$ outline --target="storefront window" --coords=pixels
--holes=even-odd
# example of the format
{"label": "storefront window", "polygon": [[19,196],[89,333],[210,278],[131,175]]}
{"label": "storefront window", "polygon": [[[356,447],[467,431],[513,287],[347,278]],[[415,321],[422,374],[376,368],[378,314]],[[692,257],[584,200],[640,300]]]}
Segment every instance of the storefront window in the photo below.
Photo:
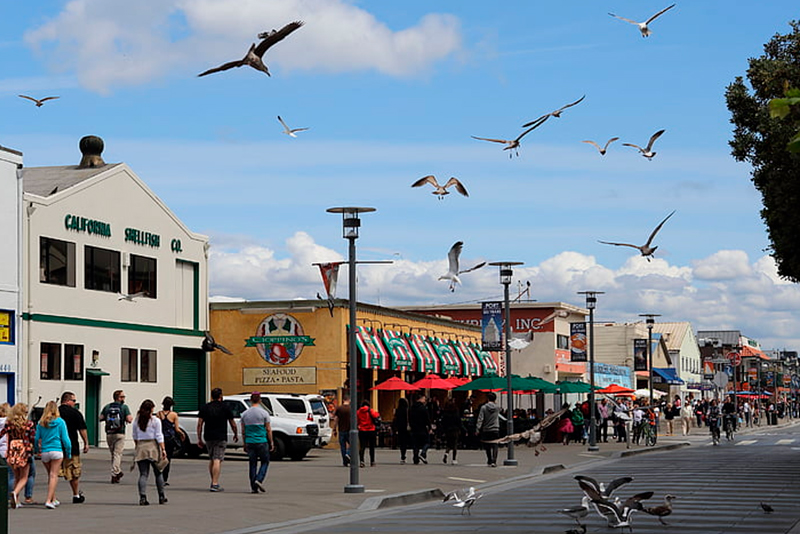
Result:
{"label": "storefront window", "polygon": [[141,349],[141,361],[140,359],[141,366],[141,382],[157,382],[157,352],[154,350],[149,350]]}
{"label": "storefront window", "polygon": [[64,370],[64,376],[66,380],[83,380],[84,359],[84,347],[81,345],[75,345],[65,344],[64,349],[64,359],[65,363]]}
{"label": "storefront window", "polygon": [[75,287],[75,244],[73,243],[45,237],[40,237],[40,282],[45,283],[73,287]]}
{"label": "storefront window", "polygon": [[61,344],[51,343],[41,343],[40,348],[40,378],[43,380],[61,380]]}
{"label": "storefront window", "polygon": [[89,246],[85,246],[85,288],[89,289],[112,292],[120,292],[120,252]]}
{"label": "storefront window", "polygon": [[145,292],[145,296],[149,298],[157,298],[156,259],[131,254],[130,259],[130,266],[128,272],[128,294],[132,295],[141,292]]}
{"label": "storefront window", "polygon": [[121,351],[121,381],[126,382],[134,382],[138,381],[137,371],[138,371],[138,349],[122,348]]}

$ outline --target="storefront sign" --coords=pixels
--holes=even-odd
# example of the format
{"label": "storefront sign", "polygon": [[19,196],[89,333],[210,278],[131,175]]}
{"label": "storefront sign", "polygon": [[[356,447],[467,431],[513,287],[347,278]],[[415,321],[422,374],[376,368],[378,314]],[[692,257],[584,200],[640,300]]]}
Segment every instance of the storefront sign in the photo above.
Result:
{"label": "storefront sign", "polygon": [[132,228],[125,228],[125,241],[137,244],[156,248],[160,247],[160,235],[151,233]]}
{"label": "storefront sign", "polygon": [[111,226],[109,223],[77,216],[78,215],[67,214],[64,220],[66,230],[67,229],[107,237],[111,237]]}
{"label": "storefront sign", "polygon": [[482,331],[482,350],[487,351],[498,351],[504,349],[502,342],[502,334],[501,336],[503,322],[502,315],[502,302],[484,302],[482,305],[482,317],[481,321]]}
{"label": "storefront sign", "polygon": [[270,367],[268,368],[242,368],[243,378],[242,382],[244,386],[258,386],[265,385],[269,386],[284,385],[312,385],[316,384],[316,367]]}
{"label": "storefront sign", "polygon": [[305,335],[301,323],[293,316],[281,313],[277,313],[266,317],[258,326],[255,336],[246,339],[246,347],[256,347],[257,351],[266,362],[275,365],[288,365],[297,359],[306,345],[314,346],[314,339]]}

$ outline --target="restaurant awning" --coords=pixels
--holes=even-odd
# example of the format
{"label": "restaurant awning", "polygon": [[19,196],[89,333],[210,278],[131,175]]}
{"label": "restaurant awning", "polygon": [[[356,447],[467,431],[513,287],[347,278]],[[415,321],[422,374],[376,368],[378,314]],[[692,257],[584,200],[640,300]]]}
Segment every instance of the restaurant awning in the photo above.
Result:
{"label": "restaurant awning", "polygon": [[657,368],[653,367],[654,377],[654,382],[661,383],[665,383],[671,385],[683,385],[684,381],[679,377],[677,375],[677,371],[673,368]]}
{"label": "restaurant awning", "polygon": [[464,375],[477,376],[483,376],[483,367],[479,358],[473,349],[473,348],[463,342],[460,341],[455,344],[456,351],[461,355],[465,363]]}
{"label": "restaurant awning", "polygon": [[409,370],[413,369],[414,363],[414,355],[403,333],[391,330],[383,329],[380,336],[390,356],[391,370]]}
{"label": "restaurant awning", "polygon": [[416,358],[416,365],[414,370],[418,372],[431,373],[441,373],[441,364],[440,360],[432,346],[424,337],[417,334],[411,334],[409,337],[410,344]]}
{"label": "restaurant awning", "polygon": [[489,352],[480,350],[476,345],[471,345],[474,349],[480,360],[483,366],[484,371],[484,375],[489,374],[498,374],[499,369],[497,364]]}
{"label": "restaurant awning", "polygon": [[464,362],[458,355],[455,349],[448,340],[436,337],[428,338],[429,342],[433,347],[440,360],[441,369],[443,374],[450,375],[459,375],[463,374]]}
{"label": "restaurant awning", "polygon": [[389,354],[383,345],[368,328],[358,325],[355,329],[356,344],[361,355],[361,363],[363,368],[390,369],[389,358]]}

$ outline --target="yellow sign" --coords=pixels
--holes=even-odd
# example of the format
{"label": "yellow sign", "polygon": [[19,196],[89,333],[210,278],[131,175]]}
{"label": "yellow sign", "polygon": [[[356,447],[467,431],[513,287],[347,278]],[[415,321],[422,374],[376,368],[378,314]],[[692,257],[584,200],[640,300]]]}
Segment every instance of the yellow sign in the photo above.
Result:
{"label": "yellow sign", "polygon": [[2,310],[0,313],[0,343],[8,344],[12,343],[12,318],[11,313],[13,312]]}
{"label": "yellow sign", "polygon": [[267,367],[265,368],[243,368],[243,385],[247,386],[276,385],[312,385],[316,384],[316,367]]}

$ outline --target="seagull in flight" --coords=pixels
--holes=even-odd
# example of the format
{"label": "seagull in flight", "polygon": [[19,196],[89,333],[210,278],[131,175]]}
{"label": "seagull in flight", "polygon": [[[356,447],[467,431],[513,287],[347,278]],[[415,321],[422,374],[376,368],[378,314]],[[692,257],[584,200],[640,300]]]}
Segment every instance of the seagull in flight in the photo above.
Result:
{"label": "seagull in flight", "polygon": [[610,482],[607,486],[603,483],[591,477],[583,475],[575,475],[574,478],[579,481],[583,481],[585,484],[589,485],[600,495],[605,498],[610,498],[615,490],[620,487],[633,481],[633,477],[628,476],[616,478]]}
{"label": "seagull in flight", "polygon": [[474,487],[471,487],[466,490],[459,490],[453,491],[444,496],[443,502],[453,501],[453,506],[456,507],[462,508],[462,516],[465,510],[470,516],[471,514],[470,509],[475,502],[484,495],[480,493],[477,493]]}
{"label": "seagull in flight", "polygon": [[309,127],[290,129],[288,126],[280,116],[277,116],[277,118],[284,128],[284,132],[283,133],[291,137],[296,138],[295,132],[299,132],[309,130]]}
{"label": "seagull in flight", "polygon": [[288,24],[279,30],[274,30],[270,32],[265,32],[258,35],[262,41],[257,45],[253,43],[245,56],[240,60],[232,61],[206,71],[197,76],[200,77],[237,67],[249,66],[266,74],[271,77],[269,70],[263,61],[263,54],[271,47],[282,40],[290,34],[301,27],[304,23],[301,21],[296,21]]}
{"label": "seagull in flight", "polygon": [[522,127],[526,128],[532,125],[538,121],[542,119],[546,119],[552,116],[556,118],[560,118],[562,112],[568,108],[572,107],[578,104],[584,100],[586,95],[583,95],[581,98],[558,109],[523,125]]}
{"label": "seagull in flight", "polygon": [[234,354],[230,350],[223,346],[217,343],[209,331],[205,331],[205,336],[201,346],[202,350],[206,352],[213,352],[217,349],[226,354],[230,355]]}
{"label": "seagull in flight", "polygon": [[59,99],[59,96],[51,96],[40,99],[37,99],[33,97],[25,95],[17,95],[21,98],[29,100],[35,103],[36,107],[43,107],[44,102],[52,100]]}
{"label": "seagull in flight", "polygon": [[652,16],[644,22],[639,22],[635,21],[616,15],[612,13],[607,13],[611,16],[618,19],[638,26],[643,38],[651,35],[652,33],[648,26],[652,22],[661,15],[667,11],[675,7],[676,4],[673,4],[668,7],[660,11]]}
{"label": "seagull in flight", "polygon": [[653,144],[666,130],[662,129],[653,134],[649,140],[648,144],[644,149],[637,145],[629,143],[623,143],[623,146],[627,146],[635,148],[646,158],[652,162],[652,158],[658,153],[652,151]]}
{"label": "seagull in flight", "polygon": [[148,295],[148,291],[143,291],[132,294],[127,294],[119,293],[118,298],[118,302],[123,300],[131,302],[135,302],[135,300],[144,297]]}
{"label": "seagull in flight", "polygon": [[448,272],[437,279],[440,280],[450,280],[450,291],[454,292],[457,284],[462,283],[458,276],[458,275],[470,272],[479,269],[486,265],[485,261],[465,270],[460,270],[460,264],[459,260],[463,245],[463,241],[457,241],[451,248],[448,253]]}
{"label": "seagull in flight", "polygon": [[581,142],[585,143],[590,144],[597,148],[601,156],[604,156],[606,153],[610,144],[620,139],[617,137],[611,137],[602,147],[597,143],[591,140],[585,140]]}
{"label": "seagull in flight", "polygon": [[640,246],[626,243],[622,243],[598,241],[603,244],[607,244],[617,246],[627,246],[639,250],[642,256],[647,258],[647,260],[651,262],[651,258],[659,246],[652,247],[651,245],[654,238],[667,220],[674,214],[676,210],[673,210],[668,216],[661,221],[657,227],[653,230],[645,244]]}
{"label": "seagull in flight", "polygon": [[[530,127],[519,135],[516,139],[510,140],[487,138],[472,136],[471,137],[475,139],[504,144],[507,145],[503,150],[514,150],[516,155],[519,156],[518,151],[521,139],[530,132],[538,127],[542,124],[549,118],[549,114],[529,123]],[[512,156],[511,152],[509,152],[510,159]]]}
{"label": "seagull in flight", "polygon": [[450,193],[446,190],[451,186],[454,186],[457,192],[468,198],[469,194],[463,184],[456,177],[451,177],[444,186],[440,185],[434,175],[428,175],[414,182],[410,187],[419,187],[424,185],[427,183],[434,187],[432,194],[437,195],[440,200]]}

